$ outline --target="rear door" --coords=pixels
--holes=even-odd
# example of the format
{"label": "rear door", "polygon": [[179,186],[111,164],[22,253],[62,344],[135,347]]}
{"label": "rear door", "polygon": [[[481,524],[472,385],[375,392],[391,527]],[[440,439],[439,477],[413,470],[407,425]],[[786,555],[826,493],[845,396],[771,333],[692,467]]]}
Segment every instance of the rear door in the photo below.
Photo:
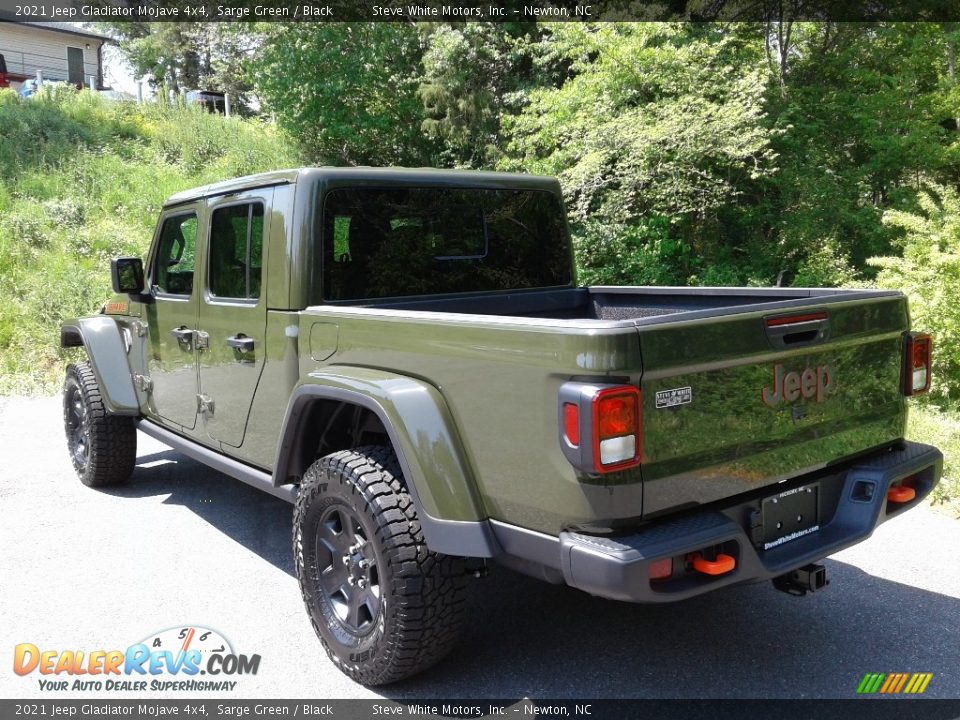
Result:
{"label": "rear door", "polygon": [[150,341],[148,368],[152,384],[148,410],[156,417],[190,430],[195,426],[197,407],[197,349],[195,334],[198,312],[199,283],[194,282],[198,233],[202,207],[195,204],[166,211],[161,217],[149,270],[149,284],[153,301],[144,305]]}
{"label": "rear door", "polygon": [[199,311],[199,335],[202,346],[199,357],[200,402],[205,430],[210,438],[237,448],[243,443],[248,414],[265,359],[266,295],[264,284],[265,251],[273,189],[267,188],[232,195],[211,200],[208,207],[209,224],[204,289]]}
{"label": "rear door", "polygon": [[902,334],[908,327],[905,299],[897,295],[760,313],[750,308],[722,317],[670,322],[640,328],[640,341],[643,364],[644,437],[643,466],[645,516],[706,503],[759,489],[896,441],[904,435],[905,401],[901,391]]}

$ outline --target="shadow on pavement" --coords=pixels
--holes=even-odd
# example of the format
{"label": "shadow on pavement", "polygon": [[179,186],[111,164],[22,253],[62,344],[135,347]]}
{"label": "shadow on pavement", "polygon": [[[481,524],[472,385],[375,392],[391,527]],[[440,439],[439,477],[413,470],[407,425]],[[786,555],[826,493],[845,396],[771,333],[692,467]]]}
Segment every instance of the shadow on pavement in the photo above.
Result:
{"label": "shadow on pavement", "polygon": [[150,497],[168,495],[163,503],[184,506],[235,541],[290,575],[294,575],[291,547],[292,505],[209,468],[173,450],[138,456],[136,468],[129,482],[119,486],[98,489],[105,493],[120,497]]}
{"label": "shadow on pavement", "polygon": [[680,603],[660,606],[643,606],[597,599],[570,588],[548,585],[502,569],[473,587],[466,630],[454,654],[419,678],[383,689],[385,696],[397,700],[435,697],[630,698],[857,698],[856,687],[867,672],[933,672],[935,676],[923,697],[960,698],[958,667],[960,600],[869,575],[853,565],[826,560],[830,587],[799,599],[774,590],[768,582],[744,585]]}
{"label": "shadow on pavement", "polygon": [[[923,698],[960,698],[960,629],[960,600],[870,575],[852,565],[827,559],[829,588],[799,599],[777,591],[767,582],[731,588],[680,603],[660,606],[642,606],[599,599],[563,586],[554,586],[496,567],[488,578],[470,582],[467,620],[461,641],[450,656],[418,677],[381,689],[384,697],[400,701],[439,698],[856,698],[856,687],[867,672],[931,672],[935,675]],[[162,502],[181,505],[279,569],[293,575],[290,545],[291,506],[170,450],[140,457],[130,484],[103,491],[121,497],[168,496]]]}

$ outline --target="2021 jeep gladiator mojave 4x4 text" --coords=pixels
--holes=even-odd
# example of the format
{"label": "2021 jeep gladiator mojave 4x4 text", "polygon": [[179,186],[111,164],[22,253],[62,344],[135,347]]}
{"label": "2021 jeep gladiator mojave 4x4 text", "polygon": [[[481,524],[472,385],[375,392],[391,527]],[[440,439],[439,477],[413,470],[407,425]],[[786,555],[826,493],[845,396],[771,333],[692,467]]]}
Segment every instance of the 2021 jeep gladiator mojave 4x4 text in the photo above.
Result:
{"label": "2021 jeep gladiator mojave 4x4 text", "polygon": [[931,339],[910,331],[906,301],[898,291],[577,287],[559,184],[554,179],[510,174],[394,169],[306,169],[257,175],[178,193],[162,209],[148,259],[122,258],[112,261],[115,296],[97,315],[64,323],[61,344],[85,347],[89,360],[67,368],[64,415],[70,455],[82,482],[95,487],[125,481],[134,467],[137,429],[212,467],[294,503],[293,552],[306,609],[331,659],[352,678],[371,685],[398,680],[431,665],[452,647],[461,621],[466,577],[491,561],[603,597],[644,603],[669,602],[761,577],[796,595],[825,585],[825,570],[815,561],[868,537],[878,524],[921,502],[939,479],[943,456],[935,448],[905,441],[906,397],[928,389]]}

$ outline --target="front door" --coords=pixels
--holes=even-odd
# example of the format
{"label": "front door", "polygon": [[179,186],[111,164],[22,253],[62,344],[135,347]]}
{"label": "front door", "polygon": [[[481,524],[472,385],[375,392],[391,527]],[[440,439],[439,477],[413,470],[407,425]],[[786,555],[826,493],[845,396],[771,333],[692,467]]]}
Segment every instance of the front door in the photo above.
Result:
{"label": "front door", "polygon": [[68,73],[68,79],[71,84],[83,87],[84,83],[84,53],[82,49],[73,47],[67,47]]}
{"label": "front door", "polygon": [[159,233],[149,270],[152,302],[144,305],[150,340],[148,368],[152,384],[149,409],[157,417],[188,430],[195,427],[197,408],[197,329],[199,284],[194,282],[197,240],[199,225],[197,208],[185,208],[167,212],[161,219]]}
{"label": "front door", "polygon": [[266,296],[263,286],[263,271],[266,264],[266,238],[269,232],[269,212],[274,190],[266,188],[212,200],[208,208],[209,225],[206,262],[206,283],[200,307],[199,331],[204,346],[199,355],[201,407],[204,426],[210,438],[235,447],[242,445],[249,411],[265,360]]}

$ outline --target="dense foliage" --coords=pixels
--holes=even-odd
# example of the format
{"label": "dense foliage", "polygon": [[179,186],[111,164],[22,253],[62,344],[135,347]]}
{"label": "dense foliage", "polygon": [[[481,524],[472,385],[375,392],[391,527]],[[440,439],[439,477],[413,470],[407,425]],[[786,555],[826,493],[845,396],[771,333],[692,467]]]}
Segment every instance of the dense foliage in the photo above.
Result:
{"label": "dense foliage", "polygon": [[149,244],[159,208],[168,195],[191,186],[283,165],[295,165],[299,158],[288,142],[270,127],[237,119],[227,119],[193,108],[106,102],[85,91],[62,90],[23,101],[12,90],[0,90],[0,393],[19,393],[51,389],[61,382],[64,353],[59,348],[57,327],[64,318],[95,312],[109,294],[109,259],[118,255],[143,253]]}
{"label": "dense foliage", "polygon": [[883,218],[885,224],[903,232],[898,243],[903,256],[873,258],[870,264],[881,269],[877,280],[880,285],[901,289],[911,297],[911,320],[914,327],[930,332],[935,339],[934,368],[931,395],[944,406],[956,406],[960,398],[960,280],[960,197],[955,189],[947,187],[934,187],[919,196],[919,212],[888,211]]}
{"label": "dense foliage", "polygon": [[954,185],[960,176],[957,134],[960,100],[955,67],[957,28],[935,24],[761,23],[720,24],[608,23],[535,25],[451,24],[266,27],[262,52],[248,63],[254,89],[315,162],[430,165],[507,169],[559,175],[569,201],[582,281],[607,283],[837,285],[877,281],[873,257],[901,255],[902,231],[886,218],[890,212],[918,212],[930,184]]}
{"label": "dense foliage", "polygon": [[738,271],[755,239],[741,235],[742,208],[760,180],[774,173],[776,160],[771,141],[776,134],[764,125],[764,86],[761,72],[762,51],[713,28],[645,24],[591,27],[570,24],[556,28],[549,39],[548,63],[566,62],[569,75],[561,85],[532,89],[521,112],[504,123],[512,139],[502,165],[559,176],[568,197],[571,218],[580,238],[579,255],[586,281],[651,284],[735,284],[751,278]]}
{"label": "dense foliage", "polygon": [[[175,189],[246,170],[294,163],[438,166],[543,172],[560,176],[568,201],[581,281],[592,283],[831,286],[861,284],[901,288],[910,294],[914,326],[936,334],[936,382],[930,399],[948,414],[960,411],[960,85],[957,81],[957,25],[930,23],[790,23],[409,24],[147,23],[111,26],[138,72],[151,74],[162,87],[250,90],[263,117],[272,119],[299,147],[293,151],[274,131],[247,124],[158,108],[107,108],[83,97],[25,105],[5,94],[0,110],[0,348],[16,347],[54,326],[64,302],[41,292],[49,282],[62,282],[73,311],[91,307],[107,254],[141,247],[161,197]],[[27,348],[42,370],[57,353]],[[24,263],[40,263],[41,274],[26,273]],[[960,445],[954,432],[945,442]]]}
{"label": "dense foliage", "polygon": [[[207,23],[199,22],[166,22],[124,21],[97,23],[96,29],[109,33],[117,42],[123,55],[137,77],[148,77],[165,98],[170,91],[177,94],[190,90],[217,90],[230,93],[236,109],[245,110],[251,86],[242,66],[243,60],[259,47],[261,33],[257,32],[255,24],[224,22]],[[168,0],[167,5],[186,5],[180,0]]]}

